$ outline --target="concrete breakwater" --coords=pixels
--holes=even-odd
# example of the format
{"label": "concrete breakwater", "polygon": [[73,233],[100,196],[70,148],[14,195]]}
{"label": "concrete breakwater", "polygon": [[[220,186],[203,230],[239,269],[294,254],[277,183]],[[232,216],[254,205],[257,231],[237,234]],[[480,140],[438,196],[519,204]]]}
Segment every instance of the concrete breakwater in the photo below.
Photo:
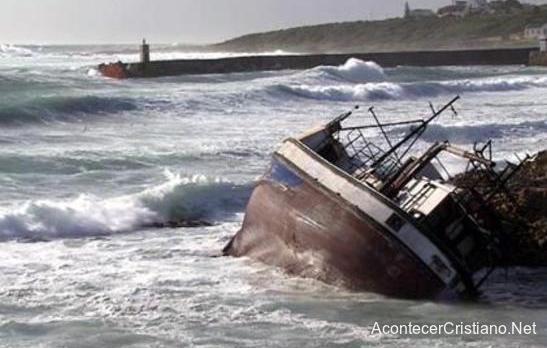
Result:
{"label": "concrete breakwater", "polygon": [[100,65],[99,70],[103,75],[114,78],[141,78],[182,75],[205,74],[217,74],[247,72],[286,70],[300,70],[309,69],[319,66],[332,66],[341,65],[351,57],[367,61],[373,61],[384,67],[391,67],[403,65],[410,66],[482,65],[528,65],[531,52],[537,51],[537,48],[520,48],[518,49],[502,49],[431,51],[401,52],[371,53],[341,54],[287,55],[265,56],[249,56],[215,59],[201,59],[150,61],[141,57],[141,63],[126,63],[120,62]]}

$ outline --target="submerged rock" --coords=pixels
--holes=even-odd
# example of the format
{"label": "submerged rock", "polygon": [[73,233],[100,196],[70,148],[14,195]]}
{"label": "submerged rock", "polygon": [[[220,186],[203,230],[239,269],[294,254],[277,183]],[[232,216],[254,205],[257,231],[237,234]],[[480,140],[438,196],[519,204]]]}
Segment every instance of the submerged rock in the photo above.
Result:
{"label": "submerged rock", "polygon": [[151,228],[155,228],[159,229],[166,228],[189,228],[206,227],[210,227],[214,225],[213,223],[207,221],[199,220],[176,220],[178,221],[156,222],[144,227]]}

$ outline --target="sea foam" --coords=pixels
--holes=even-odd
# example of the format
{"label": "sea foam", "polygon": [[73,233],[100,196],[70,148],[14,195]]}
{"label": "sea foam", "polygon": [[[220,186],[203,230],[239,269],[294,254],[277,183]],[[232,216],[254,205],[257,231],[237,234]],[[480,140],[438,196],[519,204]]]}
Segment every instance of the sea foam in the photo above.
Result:
{"label": "sea foam", "polygon": [[359,83],[364,82],[380,82],[386,80],[386,76],[382,67],[376,63],[371,61],[364,61],[354,58],[349,58],[343,65],[337,66],[323,66],[312,69],[308,72],[322,74],[323,76],[342,80],[346,81]]}
{"label": "sea foam", "polygon": [[277,84],[272,88],[289,95],[319,100],[342,101],[394,100],[421,97],[434,97],[444,95],[485,92],[516,91],[539,87],[547,87],[547,78],[534,76],[520,77],[473,79],[452,81],[399,83],[386,81],[351,84],[334,84],[327,82],[313,84],[305,83],[301,84],[297,83]]}
{"label": "sea foam", "polygon": [[0,44],[0,56],[6,57],[10,56],[21,57],[29,57],[33,55],[33,51],[30,49],[23,47],[18,46],[11,44]]}
{"label": "sea foam", "polygon": [[482,141],[485,139],[498,139],[507,136],[515,137],[516,136],[530,137],[547,131],[547,121],[541,121],[526,121],[518,123],[487,123],[483,124],[447,125],[433,124],[429,126],[427,132],[425,132],[422,138],[424,141],[435,142],[441,140],[448,140],[453,143],[466,144]]}
{"label": "sea foam", "polygon": [[251,187],[246,185],[237,185],[228,181],[215,178],[211,179],[201,175],[186,177],[166,171],[166,182],[138,193],[105,199],[89,194],[82,194],[75,198],[66,201],[40,200],[29,201],[11,209],[5,209],[0,212],[0,240],[20,239],[39,240],[46,240],[58,238],[75,238],[107,235],[134,231],[150,225],[170,222],[202,220],[212,222],[232,215],[243,210],[251,191]]}
{"label": "sea foam", "polygon": [[[540,75],[521,75],[515,74],[495,77],[491,76],[480,76],[450,80],[420,79],[420,74],[424,74],[431,79],[434,74],[430,70],[423,68],[407,68],[403,67],[386,70],[374,62],[350,58],[343,64],[339,66],[320,66],[294,75],[285,80],[266,87],[269,92],[275,94],[279,98],[285,98],[289,96],[328,101],[358,101],[381,100],[398,100],[433,97],[444,95],[489,92],[518,91],[538,87],[547,87],[547,77]],[[416,76],[413,80],[409,80],[409,73]],[[403,71],[404,83],[401,78],[399,70]],[[462,75],[472,75],[468,71],[467,73]]]}

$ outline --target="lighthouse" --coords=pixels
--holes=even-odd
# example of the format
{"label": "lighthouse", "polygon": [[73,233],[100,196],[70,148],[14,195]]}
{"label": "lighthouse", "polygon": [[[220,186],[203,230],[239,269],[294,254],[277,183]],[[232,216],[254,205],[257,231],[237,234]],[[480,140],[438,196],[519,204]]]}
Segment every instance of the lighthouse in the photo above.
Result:
{"label": "lighthouse", "polygon": [[145,39],[143,39],[141,49],[141,53],[140,60],[143,65],[148,64],[150,61],[150,48]]}

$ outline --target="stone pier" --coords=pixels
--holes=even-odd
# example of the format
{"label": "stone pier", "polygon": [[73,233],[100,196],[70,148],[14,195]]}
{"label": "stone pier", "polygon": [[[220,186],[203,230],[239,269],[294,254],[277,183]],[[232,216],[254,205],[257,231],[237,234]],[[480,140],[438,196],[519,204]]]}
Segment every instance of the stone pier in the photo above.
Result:
{"label": "stone pier", "polygon": [[99,69],[104,76],[116,78],[145,78],[182,75],[213,74],[287,70],[300,70],[309,69],[319,66],[335,66],[343,64],[350,58],[355,58],[365,61],[373,61],[384,67],[409,66],[442,66],[497,65],[527,65],[532,58],[532,52],[538,48],[466,50],[449,50],[402,52],[362,53],[346,54],[315,54],[264,56],[248,56],[214,59],[198,59],[150,61],[150,52],[147,43],[143,42],[141,49],[141,61],[137,63],[122,63],[100,64]]}

